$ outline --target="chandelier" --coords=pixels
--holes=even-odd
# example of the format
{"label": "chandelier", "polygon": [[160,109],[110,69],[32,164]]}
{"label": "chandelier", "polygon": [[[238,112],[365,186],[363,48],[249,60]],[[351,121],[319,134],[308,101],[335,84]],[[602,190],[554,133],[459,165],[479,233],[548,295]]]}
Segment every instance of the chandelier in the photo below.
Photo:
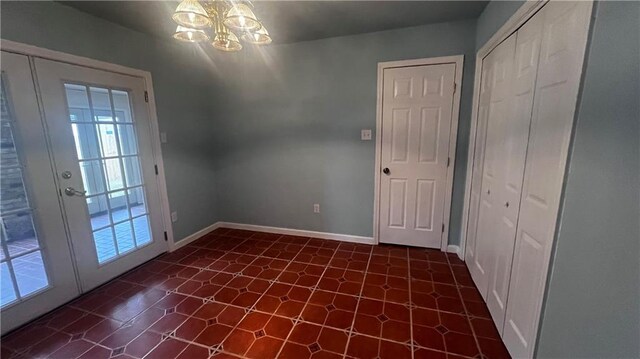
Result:
{"label": "chandelier", "polygon": [[176,9],[172,18],[178,25],[173,37],[179,40],[187,42],[210,42],[215,49],[229,52],[238,51],[243,47],[237,35],[244,41],[256,45],[265,45],[271,43],[272,39],[264,26],[253,13],[251,3],[246,1],[208,0],[204,1],[194,0],[183,0]]}

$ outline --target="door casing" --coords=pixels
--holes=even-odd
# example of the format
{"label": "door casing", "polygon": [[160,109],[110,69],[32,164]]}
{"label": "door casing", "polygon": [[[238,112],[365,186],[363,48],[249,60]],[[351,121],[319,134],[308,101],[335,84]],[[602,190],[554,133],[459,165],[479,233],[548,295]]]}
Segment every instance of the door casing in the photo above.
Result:
{"label": "door casing", "polygon": [[429,58],[383,62],[378,63],[377,80],[377,103],[376,118],[375,149],[375,165],[374,176],[375,180],[373,224],[373,240],[374,244],[379,244],[379,225],[380,203],[381,175],[382,147],[382,120],[383,90],[383,74],[385,69],[428,65],[447,64],[454,63],[456,67],[454,78],[455,85],[451,121],[451,127],[448,150],[450,161],[447,171],[445,202],[443,219],[444,227],[440,249],[443,251],[449,251],[459,253],[457,245],[449,249],[448,240],[448,234],[450,226],[450,219],[451,201],[453,186],[453,174],[455,166],[456,143],[459,117],[461,91],[464,60],[464,55],[456,55],[443,57]]}

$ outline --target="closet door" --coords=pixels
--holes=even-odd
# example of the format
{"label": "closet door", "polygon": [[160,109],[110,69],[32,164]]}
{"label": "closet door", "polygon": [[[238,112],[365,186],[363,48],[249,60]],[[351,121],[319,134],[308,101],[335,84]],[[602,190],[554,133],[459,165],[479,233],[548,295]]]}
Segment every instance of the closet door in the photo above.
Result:
{"label": "closet door", "polygon": [[513,357],[532,357],[534,349],[549,264],[550,255],[556,226],[559,203],[584,56],[592,2],[550,2],[535,16],[543,16],[543,34],[528,145],[521,204],[517,227],[517,235],[510,282],[503,339]]}
{"label": "closet door", "polygon": [[486,142],[484,153],[484,157],[477,231],[475,260],[472,264],[471,274],[483,298],[487,299],[488,285],[491,275],[489,271],[495,267],[494,263],[496,259],[495,252],[498,223],[501,214],[502,200],[500,196],[500,189],[504,187],[502,183],[504,178],[503,153],[503,140],[508,119],[511,79],[516,37],[512,35],[496,48],[492,53],[488,61],[492,62],[493,71],[491,92],[488,111]]}
{"label": "closet door", "polygon": [[542,30],[542,16],[533,16],[515,35],[516,39],[514,64],[510,77],[511,81],[507,103],[507,113],[499,149],[499,177],[496,182],[495,193],[500,202],[495,208],[498,219],[495,225],[495,241],[492,247],[494,259],[491,263],[487,304],[491,314],[500,331],[502,331],[506,307],[518,216],[531,118]]}
{"label": "closet door", "polygon": [[[492,55],[490,54],[483,60],[481,72],[480,88],[478,113],[475,148],[474,150],[472,179],[470,199],[470,203],[465,260],[469,264],[475,263],[477,239],[477,229],[482,182],[482,178],[487,129],[487,122],[492,84],[493,66],[493,61],[491,61]],[[471,272],[475,270],[472,266],[470,266]]]}

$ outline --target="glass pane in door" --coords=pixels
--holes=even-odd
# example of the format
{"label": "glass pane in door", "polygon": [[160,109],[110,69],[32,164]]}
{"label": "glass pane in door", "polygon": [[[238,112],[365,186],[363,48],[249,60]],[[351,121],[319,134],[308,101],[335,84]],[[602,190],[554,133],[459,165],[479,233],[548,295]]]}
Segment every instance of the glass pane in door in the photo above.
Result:
{"label": "glass pane in door", "polygon": [[72,128],[76,150],[86,195],[86,203],[90,216],[94,243],[100,264],[106,263],[147,244],[151,242],[148,211],[144,199],[145,186],[140,167],[136,134],[136,124],[132,114],[128,92],[114,89],[67,83],[65,89],[69,114],[69,123]]}
{"label": "glass pane in door", "polygon": [[33,217],[33,209],[30,205],[28,191],[25,185],[24,177],[25,169],[21,161],[14,138],[14,132],[15,120],[11,110],[5,86],[4,73],[0,78],[0,108],[1,112],[0,121],[0,219],[1,223],[0,234],[0,306],[4,307],[49,287],[49,282]]}

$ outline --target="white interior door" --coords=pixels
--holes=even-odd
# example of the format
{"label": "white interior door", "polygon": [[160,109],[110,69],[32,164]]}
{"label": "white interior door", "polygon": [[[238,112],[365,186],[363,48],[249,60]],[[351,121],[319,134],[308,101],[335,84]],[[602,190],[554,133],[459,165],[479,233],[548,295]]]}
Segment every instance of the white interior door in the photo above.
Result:
{"label": "white interior door", "polygon": [[494,249],[497,245],[498,230],[502,209],[501,189],[504,188],[504,140],[506,133],[506,125],[509,120],[509,107],[511,95],[511,80],[513,63],[515,51],[515,36],[511,36],[493,50],[487,59],[492,69],[490,96],[486,124],[486,137],[484,153],[480,199],[477,222],[476,249],[474,259],[470,267],[471,274],[483,298],[487,299],[490,271],[495,267],[496,254]]}
{"label": "white interior door", "polygon": [[551,1],[536,16],[543,16],[543,33],[531,124],[520,211],[517,226],[517,234],[509,290],[503,339],[513,357],[532,357],[534,349],[556,224],[563,181],[587,38],[592,2],[555,2]]}
{"label": "white interior door", "polygon": [[79,294],[59,203],[43,125],[40,114],[29,59],[25,56],[2,51],[0,63],[1,68],[0,167],[0,209],[1,215],[0,282],[1,328],[2,334],[63,304]]}
{"label": "white interior door", "polygon": [[83,292],[90,289],[158,255],[166,250],[154,157],[152,150],[151,129],[145,97],[145,81],[140,78],[37,58],[35,64],[47,124],[60,187],[60,191]]}
{"label": "white interior door", "polygon": [[501,140],[500,173],[500,178],[494,191],[500,202],[496,209],[498,219],[496,223],[494,243],[492,250],[494,260],[491,263],[492,267],[488,268],[489,274],[489,286],[487,304],[491,314],[500,331],[502,331],[509,289],[509,283],[522,186],[534,95],[542,29],[542,17],[534,16],[513,35],[515,39],[515,55],[510,82],[507,115]]}
{"label": "white interior door", "polygon": [[380,242],[426,247],[440,248],[443,234],[443,222],[446,197],[446,185],[456,65],[452,63],[384,69],[383,77],[381,168],[384,168],[380,183],[380,211],[379,226]]}

